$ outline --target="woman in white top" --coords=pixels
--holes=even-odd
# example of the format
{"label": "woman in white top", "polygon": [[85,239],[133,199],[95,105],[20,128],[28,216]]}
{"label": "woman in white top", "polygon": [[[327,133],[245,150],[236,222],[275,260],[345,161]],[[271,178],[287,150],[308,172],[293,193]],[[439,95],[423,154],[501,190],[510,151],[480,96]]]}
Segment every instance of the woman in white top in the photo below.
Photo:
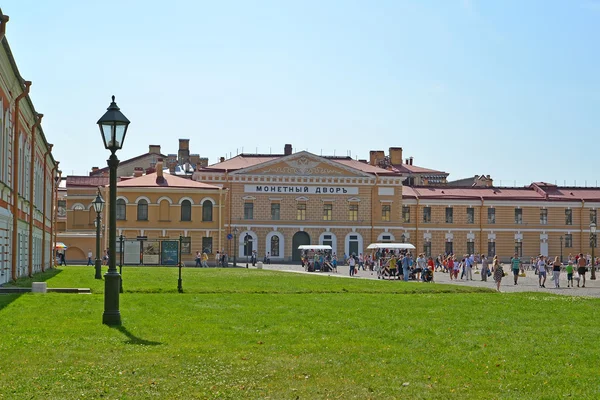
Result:
{"label": "woman in white top", "polygon": [[545,288],[546,274],[546,263],[543,255],[540,255],[537,265],[538,270],[539,286],[541,288]]}

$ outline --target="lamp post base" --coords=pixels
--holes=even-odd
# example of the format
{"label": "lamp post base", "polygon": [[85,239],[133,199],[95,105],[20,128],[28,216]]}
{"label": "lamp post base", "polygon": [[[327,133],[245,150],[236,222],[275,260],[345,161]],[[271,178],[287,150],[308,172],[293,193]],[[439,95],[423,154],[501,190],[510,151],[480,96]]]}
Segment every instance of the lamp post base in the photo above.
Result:
{"label": "lamp post base", "polygon": [[101,263],[100,259],[96,259],[95,264],[95,279],[99,279],[100,280],[102,279],[101,268]]}
{"label": "lamp post base", "polygon": [[121,276],[116,271],[112,272],[109,271],[104,275],[105,281],[104,309],[103,318],[103,324],[110,325],[121,325],[121,317],[119,309],[119,297]]}

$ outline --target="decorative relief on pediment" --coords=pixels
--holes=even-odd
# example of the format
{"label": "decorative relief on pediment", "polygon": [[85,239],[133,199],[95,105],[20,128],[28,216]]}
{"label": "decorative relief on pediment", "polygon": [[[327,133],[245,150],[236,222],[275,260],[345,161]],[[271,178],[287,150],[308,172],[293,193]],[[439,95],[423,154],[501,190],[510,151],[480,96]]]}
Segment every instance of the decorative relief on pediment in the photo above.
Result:
{"label": "decorative relief on pediment", "polygon": [[261,171],[263,173],[282,175],[313,176],[321,176],[342,175],[342,171],[334,168],[317,160],[312,159],[306,156],[301,156],[294,159],[288,160]]}

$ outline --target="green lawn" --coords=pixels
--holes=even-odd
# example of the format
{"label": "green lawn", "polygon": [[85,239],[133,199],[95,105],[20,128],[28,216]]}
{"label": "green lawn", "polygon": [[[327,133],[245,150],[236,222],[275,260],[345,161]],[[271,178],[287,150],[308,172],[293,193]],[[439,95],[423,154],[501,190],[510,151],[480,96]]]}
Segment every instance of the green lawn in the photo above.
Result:
{"label": "green lawn", "polygon": [[[600,386],[597,368],[600,352],[597,337],[600,330],[596,310],[600,300],[541,294],[499,294],[484,290],[457,286],[337,278],[242,269],[183,269],[183,294],[177,293],[177,268],[124,268],[124,293],[121,297],[122,328],[102,326],[103,282],[94,280],[93,267],[66,267],[35,278],[47,279],[49,287],[90,287],[94,294],[0,295],[0,319],[4,324],[0,340],[0,398],[79,399],[197,398],[232,399],[251,398],[291,399],[504,398],[600,398]],[[27,287],[31,282],[24,279],[17,284]]]}

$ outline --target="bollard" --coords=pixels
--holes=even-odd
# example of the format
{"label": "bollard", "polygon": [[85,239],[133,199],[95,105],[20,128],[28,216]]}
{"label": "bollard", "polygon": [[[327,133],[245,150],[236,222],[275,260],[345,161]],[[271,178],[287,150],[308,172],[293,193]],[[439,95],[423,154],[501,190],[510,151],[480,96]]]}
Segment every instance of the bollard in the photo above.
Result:
{"label": "bollard", "polygon": [[47,293],[47,283],[45,282],[33,282],[32,285],[32,293]]}
{"label": "bollard", "polygon": [[263,263],[262,261],[258,261],[256,265],[257,269],[263,269]]}

